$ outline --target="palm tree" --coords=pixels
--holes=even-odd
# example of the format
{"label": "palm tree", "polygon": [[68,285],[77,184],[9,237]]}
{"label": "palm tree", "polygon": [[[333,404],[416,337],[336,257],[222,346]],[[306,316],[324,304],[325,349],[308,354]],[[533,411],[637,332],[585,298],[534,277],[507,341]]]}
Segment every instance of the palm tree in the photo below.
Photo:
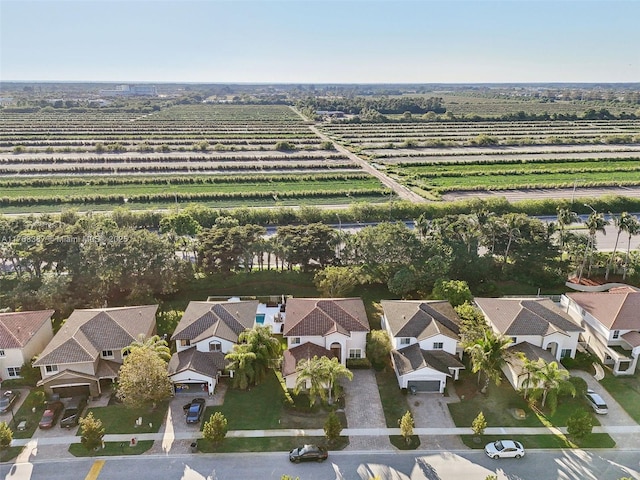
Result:
{"label": "palm tree", "polygon": [[571,211],[567,208],[557,208],[557,223],[559,227],[560,231],[560,243],[561,251],[564,252],[565,232],[565,227],[571,224],[580,222],[580,218],[576,212]]}
{"label": "palm tree", "polygon": [[316,356],[310,359],[303,359],[297,364],[296,369],[297,377],[294,391],[296,395],[302,390],[307,389],[307,382],[309,385],[308,391],[311,407],[315,404],[316,398],[319,397],[323,400],[325,399],[325,388],[329,381],[329,377],[324,363]]}
{"label": "palm tree", "polygon": [[143,348],[148,349],[156,353],[163,361],[168,362],[171,358],[171,352],[165,339],[157,335],[152,336],[147,338],[145,334],[139,334],[136,340],[134,341],[128,346],[122,349],[122,354],[125,355],[129,354],[134,348]]}
{"label": "palm tree", "polygon": [[330,405],[332,402],[332,394],[337,394],[337,387],[338,385],[337,380],[342,377],[352,380],[353,378],[353,373],[336,358],[328,359],[330,358],[324,356],[320,359],[322,362],[327,375],[328,381],[327,389],[328,391],[328,401]]}
{"label": "palm tree", "polygon": [[524,358],[523,363],[523,369],[527,376],[522,383],[522,387],[524,388],[524,397],[526,400],[530,388],[535,388],[539,379],[540,372],[544,366],[544,361],[541,359],[534,361]]}
{"label": "palm tree", "polygon": [[617,234],[613,252],[612,253],[607,264],[605,276],[605,280],[608,280],[611,266],[612,266],[617,251],[618,243],[620,236],[623,231],[627,231],[627,225],[632,217],[628,212],[622,212],[619,217],[613,217],[613,222],[617,229]]}
{"label": "palm tree", "polygon": [[626,231],[628,235],[628,242],[623,273],[623,282],[626,278],[628,268],[630,256],[630,243],[632,236],[640,234],[640,221],[634,216],[630,216],[627,222]]}
{"label": "palm tree", "polygon": [[230,362],[227,368],[233,372],[233,382],[235,386],[243,390],[247,389],[250,384],[255,380],[255,366],[256,354],[250,350],[249,344],[235,344],[232,351],[226,354],[225,359]]}
{"label": "palm tree", "polygon": [[556,361],[548,363],[542,361],[541,368],[536,372],[534,380],[538,386],[532,392],[532,398],[535,399],[541,396],[542,398],[541,406],[544,408],[547,400],[549,400],[551,413],[554,414],[557,404],[557,398],[560,393],[565,392],[569,393],[574,397],[576,393],[574,385],[567,380],[570,376],[568,371],[560,367]]}
{"label": "palm tree", "polygon": [[510,355],[507,349],[513,341],[508,337],[495,335],[492,331],[485,331],[484,336],[471,345],[467,350],[471,357],[473,373],[478,373],[478,384],[480,384],[480,379],[481,373],[485,375],[485,383],[481,390],[483,394],[488,387],[491,380],[498,386],[501,380],[502,367],[509,363]]}
{"label": "palm tree", "polygon": [[[582,280],[583,272],[588,260],[591,259],[593,250],[595,246],[595,237],[597,232],[600,232],[606,235],[605,226],[610,223],[605,219],[603,214],[593,211],[585,223],[586,226],[589,231],[589,240],[585,252],[578,279],[578,283]],[[590,276],[591,263],[589,265],[589,274]]]}
{"label": "palm tree", "polygon": [[270,370],[278,367],[281,354],[281,347],[280,343],[272,334],[270,328],[266,326],[256,325],[253,329],[243,331],[238,337],[239,343],[248,345],[248,350],[256,355],[253,364],[254,375],[253,380],[255,384],[262,382],[265,378]]}

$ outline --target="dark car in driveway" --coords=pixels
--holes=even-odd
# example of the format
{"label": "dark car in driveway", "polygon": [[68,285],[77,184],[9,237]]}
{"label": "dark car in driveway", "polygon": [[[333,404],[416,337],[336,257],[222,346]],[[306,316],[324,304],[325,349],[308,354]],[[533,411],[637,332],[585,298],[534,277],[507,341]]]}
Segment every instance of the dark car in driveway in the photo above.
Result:
{"label": "dark car in driveway", "polygon": [[322,462],[328,458],[328,452],[326,448],[322,446],[308,444],[294,449],[289,452],[289,459],[291,462],[298,463],[302,461],[313,461]]}
{"label": "dark car in driveway", "polygon": [[62,411],[64,406],[62,402],[57,401],[47,404],[46,408],[39,423],[39,429],[47,429],[53,427],[55,424]]}
{"label": "dark car in driveway", "polygon": [[14,391],[8,390],[0,395],[0,414],[4,414],[7,413],[20,395],[20,391]]}
{"label": "dark car in driveway", "polygon": [[83,397],[74,397],[66,400],[65,405],[60,422],[60,427],[67,428],[71,428],[78,425],[80,417],[86,405],[87,398],[82,396]]}
{"label": "dark car in driveway", "polygon": [[186,423],[189,424],[197,423],[199,422],[204,411],[205,403],[205,398],[195,398],[191,402],[186,414]]}

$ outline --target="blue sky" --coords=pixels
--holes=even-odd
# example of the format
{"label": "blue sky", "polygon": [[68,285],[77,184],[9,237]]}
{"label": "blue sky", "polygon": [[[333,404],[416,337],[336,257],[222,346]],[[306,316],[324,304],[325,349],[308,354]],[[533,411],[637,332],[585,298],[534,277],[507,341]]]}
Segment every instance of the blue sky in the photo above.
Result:
{"label": "blue sky", "polygon": [[349,83],[591,82],[640,82],[640,1],[598,1],[558,0],[554,1],[418,0],[283,0],[170,0],[75,0],[0,0],[0,80],[83,81]]}

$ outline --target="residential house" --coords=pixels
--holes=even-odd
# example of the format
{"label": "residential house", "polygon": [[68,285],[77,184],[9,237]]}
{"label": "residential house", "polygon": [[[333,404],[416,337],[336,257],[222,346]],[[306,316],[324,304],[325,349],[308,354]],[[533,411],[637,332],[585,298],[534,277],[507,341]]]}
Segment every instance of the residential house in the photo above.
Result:
{"label": "residential house", "polygon": [[176,351],[169,363],[169,375],[176,393],[206,393],[213,394],[216,384],[226,365],[225,354],[231,351],[238,342],[239,335],[246,330],[253,328],[256,323],[259,304],[258,300],[243,300],[233,298],[226,301],[193,301],[189,303],[171,339],[176,342]]}
{"label": "residential house", "polygon": [[413,301],[383,300],[381,304],[383,309],[381,324],[390,336],[392,346],[391,359],[400,388],[407,388],[413,391],[444,393],[448,377],[458,380],[460,370],[465,367],[460,361],[462,354],[459,333],[460,319],[450,303],[444,300],[430,301]]}
{"label": "residential house", "polygon": [[[358,359],[366,357],[366,338],[370,328],[363,302],[360,298],[341,298],[329,299],[307,298],[289,298],[286,303],[283,336],[287,339],[288,351],[284,353],[285,379],[288,387],[296,384],[295,366],[300,359],[316,356],[337,357],[340,361],[345,366],[347,359]],[[311,343],[319,348],[307,346],[303,349],[298,347]]]}
{"label": "residential house", "polygon": [[53,332],[51,318],[55,310],[0,313],[0,381],[20,377],[20,369],[26,363],[31,362],[33,357],[40,354],[53,337]]}
{"label": "residential house", "polygon": [[495,333],[511,338],[512,343],[509,349],[512,359],[502,370],[515,389],[520,389],[526,375],[521,355],[532,361],[542,359],[548,363],[555,361],[560,365],[560,359],[566,357],[574,358],[578,347],[579,336],[584,330],[576,321],[549,298],[474,298],[475,303],[484,315],[488,323]]}
{"label": "residential house", "polygon": [[74,310],[62,327],[48,344],[40,356],[33,364],[41,369],[42,379],[37,385],[43,386],[46,392],[58,394],[62,397],[81,395],[99,396],[107,386],[116,380],[123,358],[122,349],[128,346],[141,335],[149,337],[155,334],[157,305]]}
{"label": "residential house", "polygon": [[640,353],[640,292],[630,287],[619,287],[606,292],[572,292],[561,296],[561,304],[572,317],[584,327],[583,338],[588,349],[592,352],[605,364],[611,366],[614,375],[631,375],[635,373]]}

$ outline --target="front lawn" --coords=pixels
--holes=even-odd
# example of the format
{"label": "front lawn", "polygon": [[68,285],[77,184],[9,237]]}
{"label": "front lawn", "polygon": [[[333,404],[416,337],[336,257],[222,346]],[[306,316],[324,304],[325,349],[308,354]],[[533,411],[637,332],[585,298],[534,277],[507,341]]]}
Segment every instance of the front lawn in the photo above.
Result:
{"label": "front lawn", "polygon": [[622,376],[616,377],[606,370],[606,377],[600,382],[604,387],[615,399],[630,416],[634,419],[636,423],[640,424],[640,376],[637,372],[631,376]]}
{"label": "front lawn", "polygon": [[[6,414],[2,420],[7,422],[13,432],[13,438],[20,439],[31,438],[38,427],[39,422],[45,409],[45,403],[41,401],[43,391],[39,388],[30,391],[20,407],[14,414],[12,422],[10,413]],[[22,431],[17,430],[17,425],[24,420],[26,421],[26,429]],[[35,412],[32,410],[35,406]]]}
{"label": "front lawn", "polygon": [[[140,408],[130,408],[120,404],[111,405],[104,407],[93,407],[88,409],[87,412],[93,412],[95,418],[101,420],[105,429],[105,434],[146,433],[155,433],[159,431],[160,427],[166,416],[168,407],[168,401],[160,403],[154,411],[150,407]],[[136,427],[136,420],[142,416],[142,424]]]}
{"label": "front lawn", "polygon": [[[247,438],[234,437],[224,439],[222,443],[216,446],[204,439],[197,440],[198,447],[198,451],[205,453],[255,452],[259,451],[266,452],[288,451],[305,444],[327,445],[326,437],[300,436],[295,437],[269,437]],[[348,437],[339,437],[335,443],[328,447],[330,452],[344,449],[349,444]]]}
{"label": "front lawn", "polygon": [[[560,435],[545,434],[541,435],[518,435],[510,439],[515,440],[523,444],[525,449],[543,449],[586,448],[611,448],[615,447],[615,441],[607,434],[592,433],[579,441]],[[480,441],[476,442],[473,435],[460,435],[461,439],[466,446],[473,449],[481,449],[487,444],[494,441],[506,439],[504,435],[484,435],[480,436]]]}
{"label": "front lawn", "polygon": [[[313,408],[309,408],[308,397],[302,394],[298,397],[294,396],[294,406],[286,406],[284,399],[284,394],[275,374],[270,374],[264,382],[245,391],[232,388],[227,389],[223,406],[209,407],[204,412],[202,424],[208,420],[215,412],[219,411],[227,418],[229,430],[251,430],[282,429],[286,428],[309,429],[322,428],[330,411],[317,403]],[[338,416],[342,420],[343,426],[346,426],[346,421],[342,412],[338,412]]]}
{"label": "front lawn", "polygon": [[409,409],[406,396],[399,387],[397,379],[391,368],[387,366],[384,370],[375,373],[387,427],[392,428],[398,428],[398,421]]}
{"label": "front lawn", "polygon": [[149,450],[153,445],[153,440],[138,441],[135,446],[130,447],[128,442],[109,442],[105,443],[105,448],[91,451],[87,450],[82,444],[78,443],[71,444],[69,448],[69,452],[76,457],[110,456],[131,455],[139,455]]}

